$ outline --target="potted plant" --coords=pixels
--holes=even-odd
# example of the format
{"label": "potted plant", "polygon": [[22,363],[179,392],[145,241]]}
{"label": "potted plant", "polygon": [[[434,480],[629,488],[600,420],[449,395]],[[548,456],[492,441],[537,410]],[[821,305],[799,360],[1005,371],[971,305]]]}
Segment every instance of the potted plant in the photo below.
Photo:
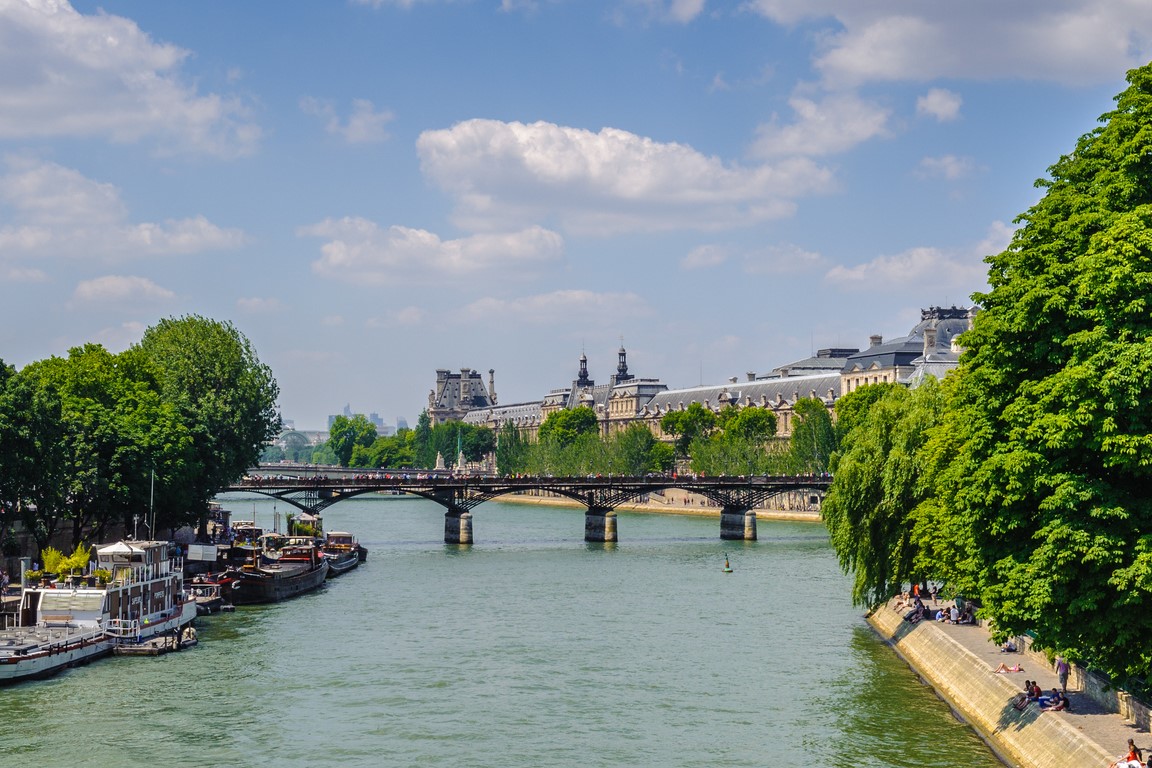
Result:
{"label": "potted plant", "polygon": [[112,575],[108,569],[98,568],[93,573],[93,575],[97,581],[101,586],[106,585],[110,582]]}

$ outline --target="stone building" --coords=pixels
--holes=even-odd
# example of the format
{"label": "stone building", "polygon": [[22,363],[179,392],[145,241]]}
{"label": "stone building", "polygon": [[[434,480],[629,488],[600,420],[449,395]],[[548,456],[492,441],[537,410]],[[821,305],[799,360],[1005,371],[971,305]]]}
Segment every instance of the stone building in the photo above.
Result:
{"label": "stone building", "polygon": [[779,366],[763,377],[747,372],[745,382],[734,377],[724,384],[671,389],[657,378],[637,378],[629,372],[626,349],[619,348],[617,370],[604,384],[597,384],[589,372],[587,357],[581,353],[576,377],[566,386],[549,391],[541,400],[498,406],[492,379],[485,391],[479,373],[464,368],[459,375],[438,369],[437,386],[429,396],[429,412],[434,424],[453,419],[497,429],[511,422],[527,439],[535,439],[540,425],[551,413],[586,405],[598,415],[601,435],[607,437],[637,422],[646,424],[659,439],[672,440],[660,430],[660,419],[671,411],[685,409],[694,402],[715,411],[727,406],[768,408],[776,417],[778,438],[791,436],[793,407],[798,398],[819,398],[830,410],[839,397],[865,384],[894,382],[912,386],[928,374],[940,378],[958,363],[960,351],[955,338],[970,327],[976,309],[931,307],[921,312],[921,321],[905,336],[886,342],[879,336],[872,336],[868,349],[838,348],[821,349],[811,357]]}
{"label": "stone building", "polygon": [[485,386],[480,373],[469,368],[461,368],[459,373],[454,373],[447,369],[438,369],[435,387],[429,393],[427,409],[433,426],[449,421],[459,421],[472,411],[494,406],[497,402],[494,381],[494,369],[490,369],[488,387]]}
{"label": "stone building", "polygon": [[869,347],[848,357],[841,372],[841,390],[845,395],[863,385],[882,383],[899,383],[908,385],[928,374],[942,379],[945,373],[958,365],[960,350],[956,343],[957,336],[970,328],[977,308],[947,307],[931,307],[921,312],[921,320],[908,335],[885,342],[880,335],[871,335]]}

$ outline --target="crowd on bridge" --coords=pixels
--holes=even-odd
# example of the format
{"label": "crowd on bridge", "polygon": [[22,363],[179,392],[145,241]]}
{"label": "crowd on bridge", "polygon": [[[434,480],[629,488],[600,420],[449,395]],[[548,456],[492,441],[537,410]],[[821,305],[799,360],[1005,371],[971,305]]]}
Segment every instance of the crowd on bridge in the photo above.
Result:
{"label": "crowd on bridge", "polygon": [[345,485],[395,487],[413,483],[421,485],[465,481],[482,481],[514,485],[536,486],[541,484],[574,483],[591,480],[599,483],[607,480],[611,483],[660,483],[665,482],[739,484],[778,484],[817,480],[823,484],[831,481],[832,477],[829,473],[812,473],[797,475],[726,475],[708,476],[702,473],[649,473],[642,476],[590,474],[586,476],[566,476],[511,474],[499,475],[434,470],[415,472],[375,472],[347,474],[341,473],[330,475],[326,472],[302,475],[280,473],[267,475],[257,474],[245,475],[233,488],[301,486],[328,487],[335,485]]}

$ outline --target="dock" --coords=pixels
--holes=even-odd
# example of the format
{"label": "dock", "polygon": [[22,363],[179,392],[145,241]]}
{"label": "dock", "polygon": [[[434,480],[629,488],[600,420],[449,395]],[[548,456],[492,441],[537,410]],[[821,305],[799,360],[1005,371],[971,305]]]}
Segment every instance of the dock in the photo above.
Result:
{"label": "dock", "polygon": [[126,643],[118,644],[113,647],[113,654],[119,656],[159,656],[170,652],[177,651],[196,645],[198,641],[194,629],[189,626],[180,637],[170,634],[150,638],[137,643]]}

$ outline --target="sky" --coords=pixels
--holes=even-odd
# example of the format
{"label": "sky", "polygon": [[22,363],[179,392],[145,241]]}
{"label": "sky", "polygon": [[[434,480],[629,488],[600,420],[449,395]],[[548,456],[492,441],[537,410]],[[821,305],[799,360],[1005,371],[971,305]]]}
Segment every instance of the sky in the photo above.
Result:
{"label": "sky", "polygon": [[972,0],[960,3],[889,0],[331,0],[319,2],[0,0],[0,359],[18,368],[92,341],[122,352],[162,318],[198,315],[235,324],[278,379],[282,414],[300,429],[322,429],[342,408],[415,423],[440,368],[493,370],[500,403],[531,401],[573,381],[582,352],[596,381],[607,382],[623,344],[632,374],[681,388],[769,371],[823,347],[867,347],[869,335],[905,336],[927,306],[967,305],[987,285],[984,257],[1008,246],[1016,218],[1040,198],[1034,182],[1111,108],[1128,70],[1152,60],[1152,4],[1144,0]]}

